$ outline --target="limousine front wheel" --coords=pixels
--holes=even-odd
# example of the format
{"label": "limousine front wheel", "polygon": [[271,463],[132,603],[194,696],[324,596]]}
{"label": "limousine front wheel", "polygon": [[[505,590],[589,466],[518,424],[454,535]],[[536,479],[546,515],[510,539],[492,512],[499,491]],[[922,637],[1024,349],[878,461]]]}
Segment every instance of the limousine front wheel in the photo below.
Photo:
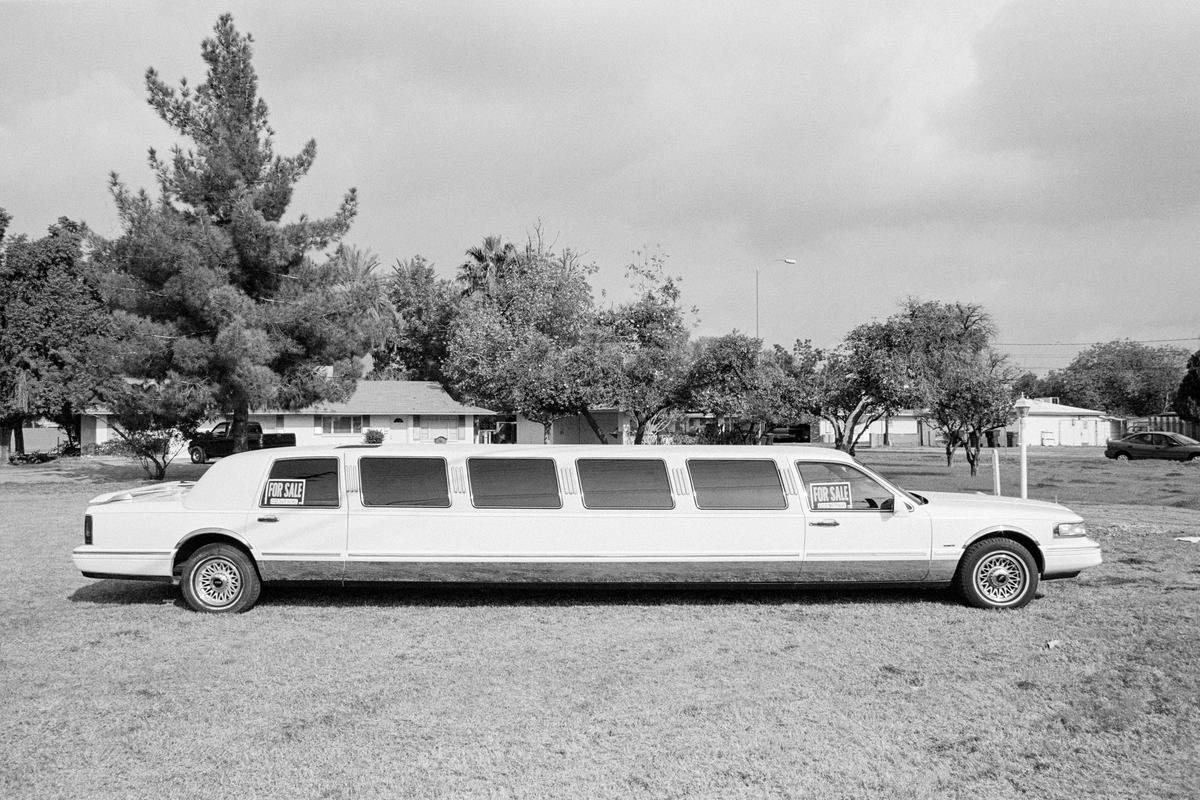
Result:
{"label": "limousine front wheel", "polygon": [[968,604],[983,608],[1018,608],[1027,604],[1034,596],[1039,578],[1035,561],[1027,548],[1015,541],[1005,538],[994,538],[980,541],[969,547],[964,555],[957,578],[959,592]]}
{"label": "limousine front wheel", "polygon": [[200,548],[186,560],[182,571],[181,588],[185,600],[194,610],[210,613],[236,613],[248,610],[257,601],[261,588],[261,583],[254,565],[242,551],[229,545],[211,544]]}

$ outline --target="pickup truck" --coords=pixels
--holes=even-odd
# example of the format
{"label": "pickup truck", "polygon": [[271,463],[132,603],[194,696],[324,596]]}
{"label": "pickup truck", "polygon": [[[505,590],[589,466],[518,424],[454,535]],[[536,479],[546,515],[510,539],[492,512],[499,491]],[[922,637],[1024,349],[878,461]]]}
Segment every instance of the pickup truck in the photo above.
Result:
{"label": "pickup truck", "polygon": [[[228,456],[233,453],[234,441],[232,434],[232,422],[221,422],[208,431],[197,433],[196,437],[189,441],[188,450],[192,462],[198,464],[207,463],[211,458]],[[259,423],[249,422],[247,426],[247,446],[252,450],[290,446],[296,446],[295,433],[263,433]]]}

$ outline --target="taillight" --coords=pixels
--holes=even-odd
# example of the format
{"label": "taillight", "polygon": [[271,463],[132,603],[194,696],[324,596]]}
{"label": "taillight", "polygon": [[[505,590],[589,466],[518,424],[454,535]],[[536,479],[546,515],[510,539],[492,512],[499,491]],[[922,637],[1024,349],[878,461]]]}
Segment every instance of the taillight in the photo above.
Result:
{"label": "taillight", "polygon": [[85,515],[84,528],[84,545],[91,545],[93,541],[93,521],[91,515]]}

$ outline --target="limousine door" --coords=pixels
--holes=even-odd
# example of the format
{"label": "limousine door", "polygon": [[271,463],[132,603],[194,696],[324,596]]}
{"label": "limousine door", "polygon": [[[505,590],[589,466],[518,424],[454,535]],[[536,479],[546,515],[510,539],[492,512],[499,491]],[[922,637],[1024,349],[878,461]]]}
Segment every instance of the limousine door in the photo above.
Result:
{"label": "limousine door", "polygon": [[340,459],[336,457],[284,458],[275,460],[259,493],[258,508],[250,513],[246,527],[248,540],[257,552],[263,577],[268,580],[341,580],[344,575],[344,560],[347,532],[347,511],[340,492]]}
{"label": "limousine door", "polygon": [[816,582],[865,581],[886,582],[922,581],[929,573],[932,543],[932,526],[928,515],[920,508],[910,508],[905,502],[899,510],[892,509],[896,499],[891,491],[852,465],[830,462],[798,462],[796,466],[804,485],[806,505],[805,550],[800,575],[801,581]]}

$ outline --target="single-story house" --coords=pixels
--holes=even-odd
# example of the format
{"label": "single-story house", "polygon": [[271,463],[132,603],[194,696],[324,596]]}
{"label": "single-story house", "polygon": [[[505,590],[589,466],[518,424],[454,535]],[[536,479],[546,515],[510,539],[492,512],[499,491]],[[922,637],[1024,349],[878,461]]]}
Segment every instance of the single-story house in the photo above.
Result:
{"label": "single-story house", "polygon": [[[1024,423],[1028,446],[1104,446],[1107,439],[1120,437],[1123,425],[1122,419],[1107,415],[1103,412],[1061,404],[1057,398],[1035,398],[1028,401],[1032,404]],[[1018,430],[1018,423],[1014,420],[1006,429],[1015,436]]]}
{"label": "single-story house", "polygon": [[[1037,398],[1029,401],[1033,404],[1025,421],[1029,446],[1103,446],[1107,439],[1121,436],[1122,420],[1099,411],[1060,404],[1056,398]],[[870,425],[859,440],[859,447],[881,446],[886,443],[895,446],[940,446],[942,442],[939,432],[921,419],[917,410],[903,410],[894,415],[878,420]],[[1005,428],[998,430],[994,440],[998,446],[1018,445],[1016,419]],[[829,443],[835,441],[832,424],[822,420],[820,426],[820,440]]]}
{"label": "single-story house", "polygon": [[[871,423],[862,434],[858,441],[858,447],[899,446],[937,445],[940,441],[937,433],[920,417],[916,409],[905,409]],[[820,419],[817,440],[829,444],[834,443],[837,438],[832,424],[826,420]]]}
{"label": "single-story house", "polygon": [[[385,441],[404,443],[426,442],[465,443],[491,440],[489,424],[480,425],[481,418],[491,419],[493,411],[459,403],[451,398],[438,383],[423,381],[371,381],[359,380],[353,395],[343,402],[323,402],[308,408],[292,411],[252,409],[249,421],[260,423],[263,431],[295,433],[297,444],[330,443],[361,443],[368,429],[382,430]],[[84,447],[102,444],[114,437],[106,409],[93,409],[83,415],[81,443]]]}

